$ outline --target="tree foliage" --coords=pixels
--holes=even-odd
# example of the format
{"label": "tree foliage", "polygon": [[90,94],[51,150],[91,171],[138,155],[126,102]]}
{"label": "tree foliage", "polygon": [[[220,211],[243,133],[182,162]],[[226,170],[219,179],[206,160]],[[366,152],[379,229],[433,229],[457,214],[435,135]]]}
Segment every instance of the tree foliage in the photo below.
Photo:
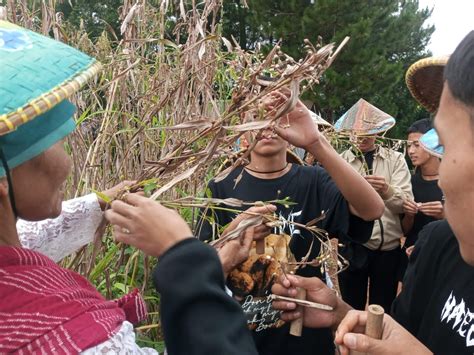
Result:
{"label": "tree foliage", "polygon": [[333,121],[348,109],[361,97],[397,118],[398,123],[391,136],[403,137],[410,122],[428,115],[411,97],[405,85],[404,75],[409,65],[418,59],[430,55],[426,47],[434,30],[434,26],[426,26],[425,22],[431,14],[430,9],[419,9],[418,0],[248,0],[248,10],[239,0],[224,2],[224,37],[234,36],[242,48],[253,49],[259,44],[269,48],[279,42],[285,52],[297,59],[303,52],[301,46],[305,37],[314,43],[320,35],[325,43],[342,41],[345,36],[350,36],[351,39],[323,79],[321,84],[306,94],[306,98],[314,102],[314,109],[321,112],[325,118]]}

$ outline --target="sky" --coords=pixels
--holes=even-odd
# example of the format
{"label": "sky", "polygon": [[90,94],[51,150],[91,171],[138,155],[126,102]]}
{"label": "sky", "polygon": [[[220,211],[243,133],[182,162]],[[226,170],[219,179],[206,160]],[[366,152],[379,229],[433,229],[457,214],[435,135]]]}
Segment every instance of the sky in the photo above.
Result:
{"label": "sky", "polygon": [[472,30],[474,30],[474,0],[419,0],[420,8],[428,7],[434,8],[431,17],[427,22],[435,25],[436,29],[431,38],[431,42],[428,46],[434,55],[442,55],[452,53],[459,42]]}

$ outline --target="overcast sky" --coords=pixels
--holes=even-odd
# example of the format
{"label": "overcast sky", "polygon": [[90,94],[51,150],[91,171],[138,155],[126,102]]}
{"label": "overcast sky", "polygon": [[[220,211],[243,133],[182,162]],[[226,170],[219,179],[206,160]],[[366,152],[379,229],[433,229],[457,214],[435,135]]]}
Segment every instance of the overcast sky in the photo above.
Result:
{"label": "overcast sky", "polygon": [[436,29],[431,38],[431,42],[428,46],[434,55],[440,55],[452,53],[459,42],[472,30],[474,30],[474,0],[419,0],[420,7],[425,7],[434,8],[431,18],[427,21],[434,24]]}

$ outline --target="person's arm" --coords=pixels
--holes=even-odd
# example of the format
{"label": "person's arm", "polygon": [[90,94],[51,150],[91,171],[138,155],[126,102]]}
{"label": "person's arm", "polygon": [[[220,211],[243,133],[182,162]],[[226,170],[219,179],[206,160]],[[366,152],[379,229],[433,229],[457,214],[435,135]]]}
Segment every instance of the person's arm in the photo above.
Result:
{"label": "person's arm", "polygon": [[[386,208],[390,209],[393,213],[402,214],[404,201],[408,199],[413,200],[413,195],[411,181],[411,175],[403,155],[397,154],[393,166],[393,170],[386,173],[390,174],[390,182],[386,181],[386,177],[373,175],[366,176],[366,179],[380,195],[384,201]],[[389,152],[389,154],[395,154],[395,152]]]}
{"label": "person's arm", "polygon": [[310,144],[306,148],[321,164],[329,174],[349,204],[351,212],[361,218],[367,221],[371,221],[381,217],[384,210],[384,205],[382,200],[375,190],[371,187],[369,183],[339,155],[324,137],[320,134],[320,138]]}
{"label": "person's arm", "polygon": [[[103,233],[101,227],[103,220],[103,212],[108,204],[95,194],[90,194],[80,197],[62,202],[62,208],[61,215],[54,219],[49,219],[35,222],[22,220],[17,220],[17,229],[21,244],[25,248],[39,252],[49,257],[56,262],[73,253],[93,241],[96,233]],[[99,195],[104,195],[112,199],[126,187],[132,185],[135,181],[124,181],[103,192]]]}
{"label": "person's arm", "polygon": [[[121,201],[112,202],[111,209],[106,212],[106,217],[113,226],[115,239],[138,248],[150,255],[159,257],[159,262],[153,274],[155,286],[160,294],[161,322],[169,354],[257,354],[255,347],[239,304],[226,294],[224,287],[224,277],[221,263],[214,249],[192,237],[190,228],[177,212],[164,207],[158,203],[142,196],[130,194]],[[245,233],[246,238],[253,238],[253,230],[248,228]]]}
{"label": "person's arm", "polygon": [[153,275],[153,279],[160,296],[161,322],[167,349],[170,354],[257,354],[250,332],[246,325],[246,321],[239,304],[226,294],[224,287],[224,279],[220,262],[214,249],[194,239],[189,239],[179,243],[162,255]]}
{"label": "person's arm", "polygon": [[348,355],[352,352],[357,351],[358,353],[384,355],[397,354],[428,355],[434,354],[429,349],[393,319],[389,315],[385,314],[383,319],[382,336],[380,340],[372,338],[364,334],[367,321],[367,312],[351,310],[342,321],[336,331],[335,342],[339,347],[340,355]]}
{"label": "person's arm", "polygon": [[[274,127],[276,133],[291,144],[295,146],[303,148],[314,156],[317,161],[325,168],[348,203],[352,213],[367,221],[371,221],[381,217],[384,210],[384,204],[381,198],[365,179],[352,168],[334,149],[324,137],[320,133],[312,120],[309,112],[305,105],[299,100],[294,109]],[[285,94],[277,92],[274,104],[287,100]]]}
{"label": "person's arm", "polygon": [[37,222],[32,222],[18,219],[17,226],[18,233],[22,247],[39,252],[49,257],[56,262],[75,252],[83,246],[88,244],[93,241],[95,233],[103,218],[103,214],[97,197],[94,193],[85,196],[63,202],[61,215],[54,219],[49,219]]}
{"label": "person's arm", "polygon": [[339,297],[334,290],[330,289],[321,279],[315,277],[309,278],[291,275],[283,275],[279,281],[272,286],[272,293],[279,296],[294,298],[298,295],[298,288],[302,288],[306,290],[306,300],[330,306],[334,309],[330,311],[306,307],[299,308],[296,304],[290,301],[273,301],[273,308],[283,311],[280,318],[288,323],[299,318],[303,317],[304,326],[312,328],[331,328],[336,329],[342,320],[352,308]]}

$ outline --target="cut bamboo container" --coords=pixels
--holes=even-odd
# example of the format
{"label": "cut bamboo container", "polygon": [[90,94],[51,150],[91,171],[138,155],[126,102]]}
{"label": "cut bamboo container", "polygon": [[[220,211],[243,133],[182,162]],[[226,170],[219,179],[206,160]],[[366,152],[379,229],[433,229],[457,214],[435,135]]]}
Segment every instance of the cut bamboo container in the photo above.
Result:
{"label": "cut bamboo container", "polygon": [[256,241],[256,253],[260,255],[265,254],[265,248],[266,244],[265,242],[265,238],[263,238],[261,239]]}
{"label": "cut bamboo container", "polygon": [[[298,336],[298,337],[302,335],[303,326],[304,320],[303,316],[304,312],[303,313],[303,308],[300,306],[299,308],[301,312],[301,317],[297,319],[292,321],[290,327],[290,334],[294,336]],[[296,298],[300,300],[306,300],[306,289],[302,288],[298,288],[297,296]]]}
{"label": "cut bamboo container", "polygon": [[[383,323],[384,309],[379,305],[374,304],[368,306],[367,322],[366,325],[365,334],[370,337],[376,339],[381,339],[383,331]],[[355,351],[351,351],[350,355],[365,355],[365,353]]]}

